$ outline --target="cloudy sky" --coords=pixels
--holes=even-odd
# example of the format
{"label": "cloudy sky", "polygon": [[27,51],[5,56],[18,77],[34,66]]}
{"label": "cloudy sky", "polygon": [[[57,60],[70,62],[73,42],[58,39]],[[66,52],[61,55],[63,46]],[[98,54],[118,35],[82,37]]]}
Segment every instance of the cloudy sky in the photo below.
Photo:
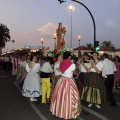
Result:
{"label": "cloudy sky", "polygon": [[[4,51],[8,51],[30,45],[34,46],[37,45],[41,46],[40,39],[42,37],[45,39],[44,44],[45,46],[54,47],[54,43],[53,34],[56,30],[59,22],[63,22],[62,23],[67,29],[67,33],[65,37],[66,41],[66,46],[70,48],[70,40],[71,20],[71,16],[70,12],[68,8],[71,3],[75,8],[76,9],[72,12],[73,24],[73,37],[72,39],[73,43],[72,47],[78,47],[78,44],[77,35],[81,35],[82,37],[80,44],[83,45],[87,43],[93,43],[93,23],[91,18],[88,12],[83,6],[71,1],[72,0],[66,0],[67,2],[60,4],[59,4],[58,0],[0,0],[0,23],[2,23],[6,25],[10,30],[11,39],[15,39],[15,43],[9,42],[3,50]],[[115,47],[120,48],[119,40],[120,38],[120,13],[119,15],[120,7],[120,0],[78,0],[88,7],[91,12],[92,13],[95,20],[96,26],[96,39],[101,42],[105,40],[111,40],[115,46]]]}

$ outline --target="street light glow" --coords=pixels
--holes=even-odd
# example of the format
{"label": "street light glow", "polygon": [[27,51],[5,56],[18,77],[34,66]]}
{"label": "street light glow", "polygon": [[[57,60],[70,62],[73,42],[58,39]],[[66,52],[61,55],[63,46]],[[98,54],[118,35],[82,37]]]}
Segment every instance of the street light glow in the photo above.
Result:
{"label": "street light glow", "polygon": [[44,38],[41,38],[40,41],[42,44],[44,42]]}
{"label": "street light glow", "polygon": [[71,37],[70,46],[72,49],[72,12],[74,9],[75,8],[71,5],[70,4],[69,9],[71,13]]}
{"label": "street light glow", "polygon": [[69,7],[69,10],[73,11],[75,9],[71,4]]}
{"label": "street light glow", "polygon": [[77,37],[78,41],[82,40],[81,39],[81,36],[79,34]]}
{"label": "street light glow", "polygon": [[57,35],[56,31],[53,36],[54,36],[54,39],[58,38],[57,37],[56,33]]}

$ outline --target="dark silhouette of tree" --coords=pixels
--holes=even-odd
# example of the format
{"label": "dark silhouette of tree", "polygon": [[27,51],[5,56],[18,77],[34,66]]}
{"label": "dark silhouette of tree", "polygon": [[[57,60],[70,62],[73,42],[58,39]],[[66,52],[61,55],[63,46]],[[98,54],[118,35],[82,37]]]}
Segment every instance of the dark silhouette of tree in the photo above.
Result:
{"label": "dark silhouette of tree", "polygon": [[0,48],[4,48],[6,44],[6,43],[10,41],[10,32],[6,25],[2,24],[0,24]]}
{"label": "dark silhouette of tree", "polygon": [[116,49],[112,42],[109,40],[108,41],[104,41],[101,43],[101,47],[107,50],[115,50]]}
{"label": "dark silhouette of tree", "polygon": [[88,49],[93,49],[93,44],[89,43],[87,43],[83,46],[86,47]]}

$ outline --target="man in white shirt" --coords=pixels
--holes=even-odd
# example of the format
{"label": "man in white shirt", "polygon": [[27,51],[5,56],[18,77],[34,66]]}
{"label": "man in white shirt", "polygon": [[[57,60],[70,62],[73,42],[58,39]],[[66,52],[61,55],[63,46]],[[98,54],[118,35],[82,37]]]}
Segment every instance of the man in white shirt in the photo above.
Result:
{"label": "man in white shirt", "polygon": [[102,71],[102,75],[105,79],[105,85],[108,98],[108,99],[110,102],[112,106],[116,106],[117,105],[113,95],[112,88],[113,90],[114,78],[114,73],[116,70],[116,68],[114,64],[111,60],[107,59],[109,58],[109,56],[106,52],[104,55],[103,53],[103,62],[102,60],[103,66],[104,66]]}

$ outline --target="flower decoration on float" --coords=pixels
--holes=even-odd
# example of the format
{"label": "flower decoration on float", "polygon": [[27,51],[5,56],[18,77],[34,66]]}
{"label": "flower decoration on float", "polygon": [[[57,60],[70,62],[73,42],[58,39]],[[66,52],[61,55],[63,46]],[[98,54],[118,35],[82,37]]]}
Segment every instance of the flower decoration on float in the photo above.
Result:
{"label": "flower decoration on float", "polygon": [[70,52],[72,57],[75,58],[79,57],[78,56],[78,54],[71,48],[66,48],[62,49],[59,49],[56,54],[65,54],[63,53],[67,51]]}
{"label": "flower decoration on float", "polygon": [[46,50],[46,51],[43,56],[47,58],[47,57],[51,57],[51,59],[54,55],[54,49],[50,49]]}

